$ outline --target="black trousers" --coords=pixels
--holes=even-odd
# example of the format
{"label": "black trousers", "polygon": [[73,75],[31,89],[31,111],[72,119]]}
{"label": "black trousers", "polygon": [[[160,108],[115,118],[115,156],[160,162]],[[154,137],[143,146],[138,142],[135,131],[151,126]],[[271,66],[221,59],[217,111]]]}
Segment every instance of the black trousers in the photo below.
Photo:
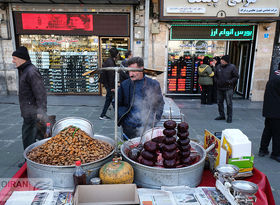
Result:
{"label": "black trousers", "polygon": [[280,123],[280,119],[265,118],[265,125],[261,139],[260,148],[260,150],[265,152],[268,151],[268,147],[271,139],[272,139],[272,152],[271,154],[276,156],[280,156]]}
{"label": "black trousers", "polygon": [[36,116],[32,116],[34,117],[23,118],[22,133],[22,138],[24,150],[30,145],[36,142],[37,128],[37,118]]}
{"label": "black trousers", "polygon": [[110,88],[106,88],[106,95],[105,102],[102,112],[100,116],[102,116],[102,117],[106,115],[108,109],[111,103],[113,104],[114,91],[113,93]]}
{"label": "black trousers", "polygon": [[226,90],[222,90],[218,89],[217,92],[217,99],[219,115],[223,117],[225,117],[224,108],[224,100],[226,100],[227,110],[227,117],[230,119],[232,119],[232,101],[233,93],[233,89]]}
{"label": "black trousers", "polygon": [[212,85],[201,85],[202,89],[201,98],[201,104],[212,104],[212,97],[213,99],[212,95],[213,87]]}

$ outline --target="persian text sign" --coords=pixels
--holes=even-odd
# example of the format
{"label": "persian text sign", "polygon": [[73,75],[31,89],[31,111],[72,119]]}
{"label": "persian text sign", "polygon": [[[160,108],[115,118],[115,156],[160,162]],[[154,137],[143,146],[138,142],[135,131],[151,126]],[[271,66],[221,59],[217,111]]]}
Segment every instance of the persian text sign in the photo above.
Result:
{"label": "persian text sign", "polygon": [[80,14],[49,14],[43,13],[45,14],[39,13],[22,13],[22,26],[23,30],[50,30],[71,31],[76,30],[93,31],[93,17],[92,15]]}
{"label": "persian text sign", "polygon": [[171,28],[170,36],[170,40],[253,40],[254,32],[254,26],[252,25],[172,25]]}

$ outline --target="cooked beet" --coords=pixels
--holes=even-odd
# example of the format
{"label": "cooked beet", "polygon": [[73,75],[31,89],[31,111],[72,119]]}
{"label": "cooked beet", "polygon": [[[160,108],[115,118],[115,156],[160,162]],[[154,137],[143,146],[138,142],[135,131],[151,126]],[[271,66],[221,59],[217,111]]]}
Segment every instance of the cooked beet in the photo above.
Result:
{"label": "cooked beet", "polygon": [[152,141],[148,141],[144,143],[144,149],[150,152],[156,152],[157,147],[157,143]]}
{"label": "cooked beet", "polygon": [[144,149],[141,153],[141,156],[146,159],[149,160],[153,161],[154,162],[158,161],[157,160],[157,154],[155,153],[150,152],[145,150]]}
{"label": "cooked beet", "polygon": [[189,135],[189,132],[177,132],[178,137],[181,139],[187,139]]}
{"label": "cooked beet", "polygon": [[188,156],[190,157],[185,158],[181,158],[181,163],[183,164],[190,165],[191,164],[193,160],[192,157]]}
{"label": "cooked beet", "polygon": [[154,166],[154,162],[149,160],[147,160],[143,158],[141,158],[140,163],[148,166]]}
{"label": "cooked beet", "polygon": [[138,156],[139,158],[140,152],[142,150],[140,150],[136,148],[133,148],[129,151],[128,156],[129,158],[135,161],[137,161]]}
{"label": "cooked beet", "polygon": [[176,140],[176,138],[174,137],[166,137],[164,140],[164,144],[170,145],[168,144],[174,144]]}
{"label": "cooked beet", "polygon": [[190,151],[190,150],[186,151],[180,151],[180,156],[183,158],[185,158],[189,157],[191,152]]}
{"label": "cooked beet", "polygon": [[158,143],[157,145],[157,149],[161,152],[163,151],[163,146],[166,144],[162,143]]}
{"label": "cooked beet", "polygon": [[164,122],[164,127],[167,129],[175,129],[176,125],[176,122],[172,120],[168,120]]}
{"label": "cooked beet", "polygon": [[178,151],[174,150],[170,152],[168,152],[164,151],[162,154],[162,155],[165,160],[176,159],[177,152]]}
{"label": "cooked beet", "polygon": [[175,135],[176,134],[176,130],[174,129],[165,129],[164,128],[163,133],[166,137],[171,137]]}
{"label": "cooked beet", "polygon": [[170,152],[176,149],[177,147],[177,146],[174,142],[174,144],[167,145],[166,143],[163,147],[164,152],[165,151]]}
{"label": "cooked beet", "polygon": [[190,139],[188,138],[186,139],[181,139],[177,140],[178,145],[183,146],[188,145],[190,143]]}
{"label": "cooked beet", "polygon": [[160,136],[153,138],[152,141],[158,143],[163,143],[163,142],[165,138],[165,136]]}
{"label": "cooked beet", "polygon": [[187,132],[189,127],[188,123],[184,122],[180,123],[179,123],[177,127],[178,131],[181,132]]}
{"label": "cooked beet", "polygon": [[163,163],[164,167],[167,168],[175,168],[176,164],[176,159],[173,159],[169,160],[164,160]]}
{"label": "cooked beet", "polygon": [[178,146],[179,150],[182,151],[189,151],[191,149],[191,145],[189,143],[188,145],[182,146]]}

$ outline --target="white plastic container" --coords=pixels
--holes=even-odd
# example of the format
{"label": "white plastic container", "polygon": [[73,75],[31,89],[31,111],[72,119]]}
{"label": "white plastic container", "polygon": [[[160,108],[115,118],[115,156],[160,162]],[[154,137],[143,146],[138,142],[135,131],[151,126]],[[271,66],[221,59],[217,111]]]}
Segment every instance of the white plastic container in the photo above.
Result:
{"label": "white plastic container", "polygon": [[226,129],[222,131],[222,146],[225,138],[229,145],[231,150],[231,158],[237,158],[247,156],[251,156],[251,149],[252,145],[250,140],[248,138],[243,132],[238,129]]}

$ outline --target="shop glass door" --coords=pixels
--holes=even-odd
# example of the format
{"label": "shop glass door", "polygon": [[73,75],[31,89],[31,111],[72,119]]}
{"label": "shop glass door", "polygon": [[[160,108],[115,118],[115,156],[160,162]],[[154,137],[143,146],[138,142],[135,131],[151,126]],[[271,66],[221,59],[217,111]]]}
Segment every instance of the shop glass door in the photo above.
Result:
{"label": "shop glass door", "polygon": [[232,42],[230,43],[229,56],[230,54],[232,60],[231,62],[237,67],[239,75],[239,78],[236,87],[236,93],[242,96],[243,98],[247,98],[247,94],[249,89],[249,80],[250,68],[251,54],[250,56],[251,50],[251,42]]}
{"label": "shop glass door", "polygon": [[100,40],[100,44],[101,62],[101,66],[105,60],[110,57],[110,53],[109,52],[110,48],[114,47],[118,49],[120,55],[116,62],[116,63],[118,67],[125,58],[125,52],[129,50],[130,44],[129,46],[130,39],[127,37],[101,37]]}

